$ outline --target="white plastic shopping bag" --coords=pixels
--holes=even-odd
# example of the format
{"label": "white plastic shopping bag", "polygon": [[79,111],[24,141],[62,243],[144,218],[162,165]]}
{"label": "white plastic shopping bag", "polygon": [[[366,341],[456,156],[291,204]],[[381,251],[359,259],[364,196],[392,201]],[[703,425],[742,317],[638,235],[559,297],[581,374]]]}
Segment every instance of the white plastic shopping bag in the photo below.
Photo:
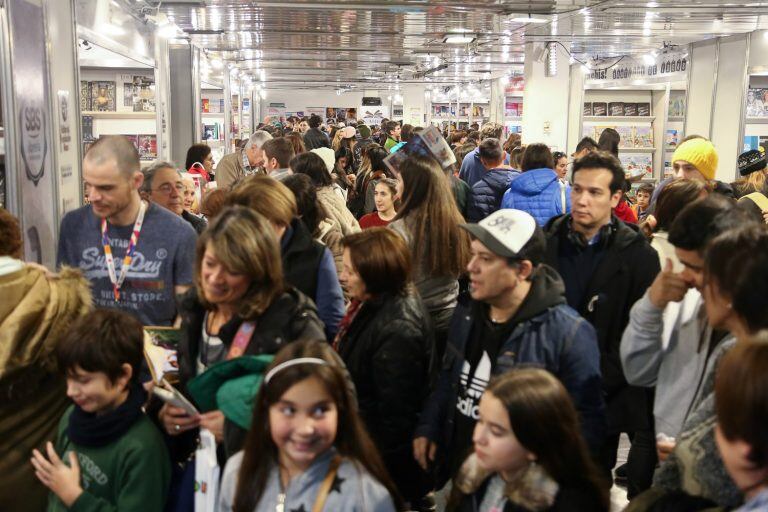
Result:
{"label": "white plastic shopping bag", "polygon": [[218,497],[220,468],[218,464],[216,453],[216,444],[214,436],[211,432],[205,429],[200,429],[200,444],[196,450],[195,459],[195,479],[194,496],[195,512],[213,512],[216,510]]}

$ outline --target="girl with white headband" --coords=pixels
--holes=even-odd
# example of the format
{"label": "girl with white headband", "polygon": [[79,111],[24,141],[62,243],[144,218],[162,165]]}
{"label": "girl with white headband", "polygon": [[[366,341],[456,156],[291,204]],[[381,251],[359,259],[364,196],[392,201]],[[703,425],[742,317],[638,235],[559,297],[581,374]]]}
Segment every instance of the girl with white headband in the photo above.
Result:
{"label": "girl with white headband", "polygon": [[266,374],[261,388],[256,398],[253,417],[244,448],[229,459],[222,478],[219,511],[224,512],[243,512],[264,511],[287,512],[294,510],[315,511],[388,512],[403,509],[376,448],[368,435],[358,414],[354,391],[343,363],[326,342],[302,341],[289,344],[278,353]]}

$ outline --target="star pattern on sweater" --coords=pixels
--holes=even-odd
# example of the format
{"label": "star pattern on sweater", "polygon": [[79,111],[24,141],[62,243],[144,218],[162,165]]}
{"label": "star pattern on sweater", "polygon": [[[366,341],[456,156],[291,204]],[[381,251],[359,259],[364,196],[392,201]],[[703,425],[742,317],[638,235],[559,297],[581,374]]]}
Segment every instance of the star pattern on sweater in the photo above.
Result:
{"label": "star pattern on sweater", "polygon": [[342,484],[346,479],[335,476],[335,477],[332,484],[330,488],[330,492],[334,491],[339,493],[340,495],[341,493],[341,486]]}

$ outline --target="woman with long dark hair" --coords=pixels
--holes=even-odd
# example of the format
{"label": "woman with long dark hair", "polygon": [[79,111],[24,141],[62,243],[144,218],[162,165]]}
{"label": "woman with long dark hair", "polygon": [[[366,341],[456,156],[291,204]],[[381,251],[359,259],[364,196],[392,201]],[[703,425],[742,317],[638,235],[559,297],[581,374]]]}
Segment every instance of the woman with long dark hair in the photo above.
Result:
{"label": "woman with long dark hair", "polygon": [[456,205],[449,180],[435,160],[429,157],[412,155],[401,165],[398,180],[402,188],[400,194],[402,205],[395,220],[388,226],[402,235],[409,247],[414,264],[414,282],[432,319],[435,332],[435,341],[438,360],[442,358],[449,323],[457,302],[459,290],[458,278],[465,270],[470,258],[470,239],[468,233],[458,226],[465,222]]}
{"label": "woman with long dark hair", "polygon": [[502,512],[525,511],[576,511],[607,512],[609,508],[608,492],[603,485],[580,432],[578,415],[565,388],[554,376],[542,369],[526,368],[512,370],[492,380],[483,394],[479,407],[479,418],[473,434],[474,452],[465,462],[455,479],[451,497],[447,511],[498,511]]}

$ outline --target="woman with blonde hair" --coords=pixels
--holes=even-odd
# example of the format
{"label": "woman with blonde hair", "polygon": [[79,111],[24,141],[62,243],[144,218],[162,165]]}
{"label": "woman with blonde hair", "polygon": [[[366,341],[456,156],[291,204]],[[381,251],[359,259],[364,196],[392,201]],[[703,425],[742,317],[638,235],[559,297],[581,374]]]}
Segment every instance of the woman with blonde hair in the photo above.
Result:
{"label": "woman with blonde hair", "polygon": [[293,286],[313,300],[317,306],[319,316],[325,326],[326,335],[330,340],[334,337],[344,313],[344,299],[332,253],[321,243],[313,239],[312,235],[299,217],[295,195],[282,183],[266,176],[253,175],[248,177],[231,192],[229,199],[230,203],[245,206],[257,212],[268,220],[278,240],[285,279],[287,283]]}
{"label": "woman with blonde hair", "polygon": [[[197,240],[194,286],[180,301],[182,339],[177,347],[181,390],[186,390],[187,382],[217,363],[244,355],[273,354],[286,344],[298,339],[323,337],[323,328],[312,301],[284,281],[278,241],[266,218],[245,207],[233,206],[221,212]],[[177,436],[196,431],[199,426],[211,431],[219,442],[223,442],[227,454],[232,454],[241,449],[244,431],[224,418],[222,411],[212,411],[193,417],[180,408],[165,403],[158,416],[168,436]]]}

